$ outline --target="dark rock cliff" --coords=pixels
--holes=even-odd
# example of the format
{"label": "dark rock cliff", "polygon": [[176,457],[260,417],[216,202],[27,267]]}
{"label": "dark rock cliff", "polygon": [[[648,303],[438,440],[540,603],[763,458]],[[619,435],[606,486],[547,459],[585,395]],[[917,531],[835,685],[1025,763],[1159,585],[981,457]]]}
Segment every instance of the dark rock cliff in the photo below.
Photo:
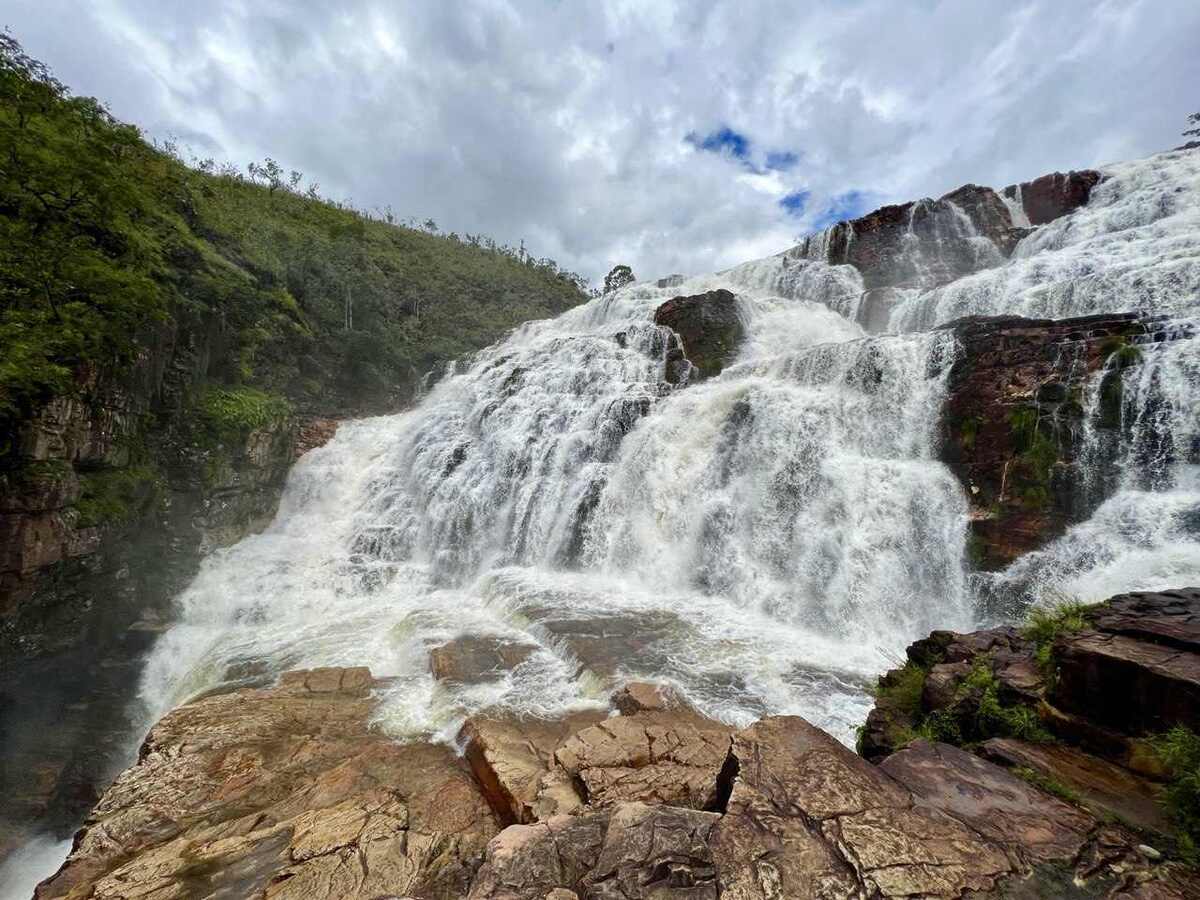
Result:
{"label": "dark rock cliff", "polygon": [[[1141,347],[1154,342],[1192,339],[1190,332],[1132,314],[1108,314],[1065,320],[1034,320],[1017,317],[976,317],[950,323],[962,350],[951,372],[941,424],[941,457],[960,478],[970,501],[973,562],[985,570],[998,569],[1062,533],[1068,524],[1085,519],[1115,488],[1115,459],[1128,435],[1122,432],[1122,380],[1142,363]],[[1100,376],[1097,409],[1086,409],[1085,390]],[[1093,429],[1094,458],[1081,459],[1086,427]]]}

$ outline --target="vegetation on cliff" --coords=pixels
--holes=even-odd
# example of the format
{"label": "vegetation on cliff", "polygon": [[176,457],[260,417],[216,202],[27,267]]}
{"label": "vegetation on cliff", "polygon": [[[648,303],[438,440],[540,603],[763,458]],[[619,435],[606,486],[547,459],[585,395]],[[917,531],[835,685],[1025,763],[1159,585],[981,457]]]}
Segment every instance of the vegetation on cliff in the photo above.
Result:
{"label": "vegetation on cliff", "polygon": [[0,435],[9,450],[15,426],[51,398],[73,390],[82,370],[118,375],[171,324],[215,334],[204,380],[240,391],[248,387],[307,409],[376,409],[410,395],[423,373],[442,362],[486,345],[523,320],[555,314],[583,300],[582,280],[552,263],[474,236],[464,239],[397,225],[321,198],[315,186],[300,194],[300,173],[285,179],[274,161],[251,166],[247,175],[210,162],[187,166],[170,149],[149,145],[135,127],[117,121],[94,99],[72,96],[44,65],[26,55],[12,37],[0,34]]}

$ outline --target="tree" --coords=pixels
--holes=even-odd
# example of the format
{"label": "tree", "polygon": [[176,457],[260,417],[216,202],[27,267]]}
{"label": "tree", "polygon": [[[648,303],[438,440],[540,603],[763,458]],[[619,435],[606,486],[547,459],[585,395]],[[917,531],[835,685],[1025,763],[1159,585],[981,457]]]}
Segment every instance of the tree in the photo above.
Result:
{"label": "tree", "polygon": [[635,277],[631,269],[628,265],[618,264],[607,274],[604,280],[604,286],[603,293],[607,294],[619,289],[635,281]]}
{"label": "tree", "polygon": [[1182,134],[1185,136],[1189,136],[1200,137],[1200,112],[1196,112],[1188,116],[1188,123],[1194,127],[1185,130]]}

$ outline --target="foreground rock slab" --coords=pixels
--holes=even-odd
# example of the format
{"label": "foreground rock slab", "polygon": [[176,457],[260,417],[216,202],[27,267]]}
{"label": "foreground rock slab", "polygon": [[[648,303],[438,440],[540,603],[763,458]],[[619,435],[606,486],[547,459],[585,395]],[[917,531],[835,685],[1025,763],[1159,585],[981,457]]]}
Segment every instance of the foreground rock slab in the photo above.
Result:
{"label": "foreground rock slab", "polygon": [[400,745],[369,729],[374,681],[366,669],[327,669],[287,674],[275,689],[237,691],[197,700],[169,713],[149,734],[137,764],[121,775],[92,812],[62,870],[38,888],[37,899],[89,897],[101,900],[222,896],[284,898],[373,898],[390,895],[447,898],[464,897],[487,842],[500,829],[473,777],[449,748],[422,744]]}

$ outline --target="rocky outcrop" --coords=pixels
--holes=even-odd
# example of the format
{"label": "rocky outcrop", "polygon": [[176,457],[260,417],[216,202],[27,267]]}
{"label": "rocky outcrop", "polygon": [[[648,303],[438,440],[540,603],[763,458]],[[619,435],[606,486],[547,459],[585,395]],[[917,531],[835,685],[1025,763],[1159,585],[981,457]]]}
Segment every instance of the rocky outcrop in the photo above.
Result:
{"label": "rocky outcrop", "polygon": [[1023,631],[1009,627],[964,634],[938,631],[908,647],[908,663],[880,679],[877,701],[860,736],[860,752],[894,775],[910,750],[898,751],[920,736],[975,748],[975,752],[1067,797],[1091,816],[1127,823],[1155,844],[1171,840],[1175,828],[1163,811],[1158,782],[1167,774],[1146,739],[1180,725],[1195,728],[1200,716],[1195,703],[1200,694],[1200,588],[1119,595],[1099,605],[1080,609],[1067,607]]}
{"label": "rocky outcrop", "polygon": [[808,238],[791,252],[797,256],[824,261],[832,265],[852,265],[861,273],[865,290],[872,293],[891,288],[931,288],[1003,262],[1027,230],[1014,226],[1007,204],[990,188],[966,185],[936,200],[924,199],[903,204],[884,206],[860,218],[843,222]]}
{"label": "rocky outcrop", "polygon": [[861,273],[867,294],[860,309],[860,322],[871,331],[874,323],[887,318],[871,311],[890,306],[889,288],[929,289],[1003,262],[1032,227],[1045,224],[1086,204],[1091,190],[1103,177],[1091,170],[1064,174],[1055,173],[1018,185],[1010,185],[999,192],[987,187],[967,184],[940,197],[881,207],[859,218],[842,222],[805,239],[790,254],[835,265],[852,265]]}
{"label": "rocky outcrop", "polygon": [[1066,173],[1057,172],[1042,176],[1032,181],[1005,187],[1001,193],[1018,205],[1024,213],[1029,225],[1034,226],[1045,224],[1070,213],[1087,203],[1092,190],[1104,177],[1093,169]]}
{"label": "rocky outcrop", "polygon": [[370,898],[392,895],[455,899],[465,896],[488,841],[500,829],[466,766],[447,747],[396,743],[369,729],[374,681],[365,668],[288,673],[275,688],[222,694],[196,700],[170,713],[149,733],[136,764],[119,777],[89,817],[61,871],[38,888],[37,899],[91,897],[100,900],[137,897],[222,896],[285,898]]}
{"label": "rocky outcrop", "polygon": [[948,745],[919,740],[875,767],[799,717],[773,717],[739,731],[706,719],[667,688],[630,684],[612,698],[621,715],[592,711],[548,721],[478,716],[464,727],[465,760],[442,745],[396,743],[370,729],[373,690],[388,686],[363,669],[324,669],[285,674],[275,687],[204,696],[170,713],[150,732],[137,764],[122,774],[94,809],[61,871],[38,887],[38,900],[61,897],[130,900],[135,897],[227,896],[269,898],[469,898],[473,900],[690,900],[794,898],[1136,897],[1178,900],[1193,895],[1200,882],[1171,862],[1151,863],[1135,832],[1107,823],[983,758]]}
{"label": "rocky outcrop", "polygon": [[672,329],[679,337],[683,347],[671,349],[668,353],[666,376],[669,383],[680,384],[717,375],[735,357],[745,331],[735,295],[728,290],[720,289],[702,294],[676,297],[663,303],[655,312],[654,323]]}
{"label": "rocky outcrop", "polygon": [[[961,479],[971,505],[971,549],[976,566],[986,570],[1000,568],[1062,533],[1068,524],[1085,519],[1116,485],[1116,459],[1123,439],[1121,428],[1122,379],[1142,362],[1139,346],[1152,341],[1191,339],[1190,332],[1165,329],[1161,322],[1128,314],[1112,314],[1062,320],[1035,320],[1016,317],[972,317],[944,326],[953,329],[961,350],[951,372],[941,423],[941,457]],[[1085,391],[1103,369],[1096,410],[1088,410]],[[1083,469],[1084,425],[1091,425],[1094,451]]]}

